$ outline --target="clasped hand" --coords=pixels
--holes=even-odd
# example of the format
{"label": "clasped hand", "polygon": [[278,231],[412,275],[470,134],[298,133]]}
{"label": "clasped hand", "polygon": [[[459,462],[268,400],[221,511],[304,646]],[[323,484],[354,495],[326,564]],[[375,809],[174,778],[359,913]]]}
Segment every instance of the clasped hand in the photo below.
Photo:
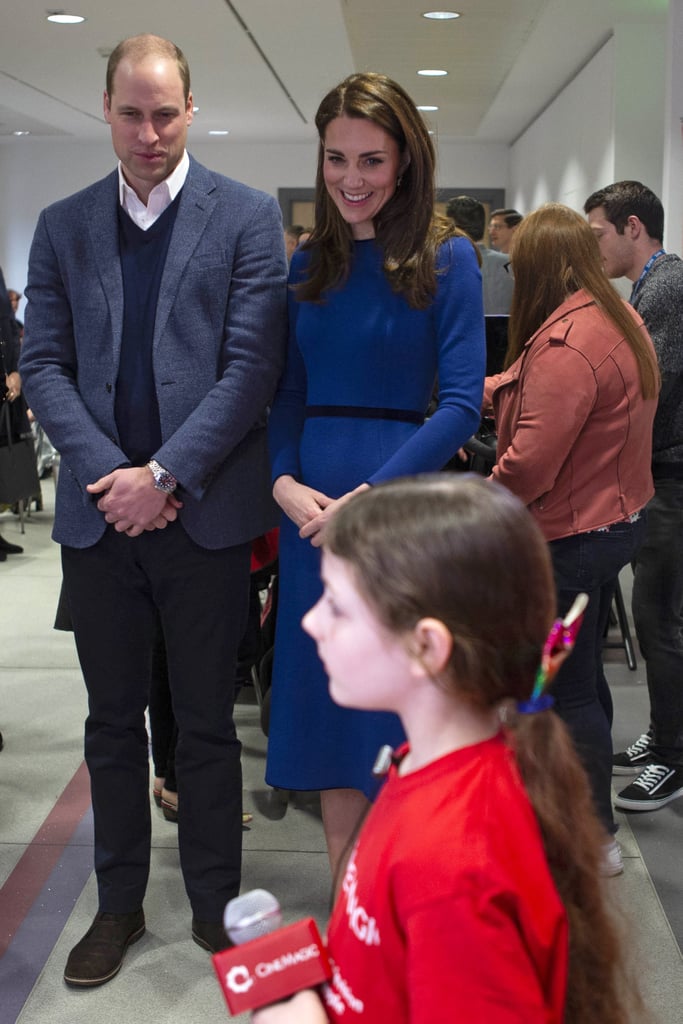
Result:
{"label": "clasped hand", "polygon": [[182,502],[172,494],[168,494],[155,488],[153,476],[147,467],[125,467],[114,471],[87,485],[87,491],[93,495],[101,495],[96,505],[104,515],[106,522],[114,526],[116,532],[124,532],[131,537],[136,537],[147,531],[164,528],[177,519],[178,511],[182,506]]}
{"label": "clasped hand", "polygon": [[340,506],[346,502],[355,494],[368,489],[369,485],[365,483],[337,499],[332,498],[304,484],[299,483],[292,476],[284,475],[276,480],[273,490],[275,500],[285,513],[299,528],[299,536],[303,539],[310,539],[312,546],[320,547],[324,540],[324,529]]}

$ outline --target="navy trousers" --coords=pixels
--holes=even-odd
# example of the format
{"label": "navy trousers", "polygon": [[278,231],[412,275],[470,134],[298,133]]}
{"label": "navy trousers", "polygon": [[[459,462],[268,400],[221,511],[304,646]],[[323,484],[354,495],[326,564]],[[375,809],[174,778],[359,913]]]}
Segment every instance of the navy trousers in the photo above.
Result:
{"label": "navy trousers", "polygon": [[573,652],[560,669],[552,685],[556,710],[570,730],[580,757],[588,775],[597,812],[609,833],[616,831],[611,800],[612,745],[611,734],[611,699],[602,668],[602,642],[619,571],[632,560],[641,543],[645,532],[646,516],[643,512],[637,521],[615,523],[608,530],[583,533],[550,542],[558,599],[558,614],[564,617],[579,592],[588,593],[589,601]]}
{"label": "navy trousers", "polygon": [[251,544],[216,550],[201,548],[188,537],[179,522],[132,539],[108,527],[100,542],[86,549],[62,547],[63,572],[79,657],[87,689],[89,711],[85,728],[85,757],[90,773],[95,831],[95,864],[101,911],[128,914],[142,905],[149,873],[151,833],[148,746],[144,715],[148,699],[155,623],[159,615],[165,639],[173,708],[179,731],[176,760],[180,812],[178,825],[181,868],[194,916],[204,921],[220,921],[226,901],[238,894],[240,886],[242,785],[240,751],[233,720],[234,684],[237,649],[246,626]]}
{"label": "navy trousers", "polygon": [[648,522],[646,536],[636,558],[633,594],[633,613],[637,636],[646,664],[653,734],[652,749],[656,760],[671,766],[683,767],[683,480],[655,479],[655,495],[648,506]]}

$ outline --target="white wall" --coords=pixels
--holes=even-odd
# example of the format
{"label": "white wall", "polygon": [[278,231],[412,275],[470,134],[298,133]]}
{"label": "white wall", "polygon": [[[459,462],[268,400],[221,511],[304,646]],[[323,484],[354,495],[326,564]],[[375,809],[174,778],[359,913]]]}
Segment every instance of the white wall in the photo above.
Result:
{"label": "white wall", "polygon": [[[667,124],[665,114],[667,79],[680,62],[674,62],[673,47],[667,44],[667,28],[662,22],[615,24],[614,34],[517,141],[510,152],[509,205],[527,213],[546,201],[560,201],[581,212],[585,200],[592,192],[616,180],[627,179],[642,180],[666,201],[662,193],[666,140],[679,111],[680,99]],[[676,96],[674,83],[669,89]]]}
{"label": "white wall", "polygon": [[437,143],[437,183],[439,187],[480,188],[507,188],[508,181],[509,147],[504,143],[480,142],[468,140],[442,140]]}
{"label": "white wall", "polygon": [[666,64],[667,74],[665,100],[665,139],[662,199],[666,213],[664,247],[679,254],[683,253],[683,62],[680,58],[683,48],[683,0],[676,0],[670,7],[668,27]]}
{"label": "white wall", "polygon": [[614,83],[615,49],[614,40],[610,39],[577,76],[514,144],[510,154],[510,187],[508,193],[509,205],[525,213],[548,201],[562,202],[579,211],[590,192],[613,181],[615,140],[614,135]]}

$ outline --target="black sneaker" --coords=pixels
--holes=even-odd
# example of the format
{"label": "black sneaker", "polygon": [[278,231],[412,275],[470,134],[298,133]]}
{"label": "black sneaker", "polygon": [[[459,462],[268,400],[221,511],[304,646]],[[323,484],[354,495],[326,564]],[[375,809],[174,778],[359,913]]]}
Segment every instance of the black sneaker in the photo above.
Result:
{"label": "black sneaker", "polygon": [[651,730],[643,734],[624,751],[613,755],[612,769],[613,775],[627,775],[638,774],[653,759],[650,750],[650,745],[652,738]]}
{"label": "black sneaker", "polygon": [[631,810],[657,810],[679,797],[683,795],[683,767],[672,767],[660,764],[651,764],[646,766],[639,776],[615,798],[615,807]]}

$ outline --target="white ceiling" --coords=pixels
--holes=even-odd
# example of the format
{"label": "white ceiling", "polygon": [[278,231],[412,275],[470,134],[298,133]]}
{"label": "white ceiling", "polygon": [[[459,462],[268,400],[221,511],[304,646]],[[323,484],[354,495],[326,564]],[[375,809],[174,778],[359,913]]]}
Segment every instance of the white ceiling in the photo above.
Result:
{"label": "white ceiling", "polygon": [[[0,34],[0,144],[22,145],[31,139],[14,137],[13,132],[26,129],[34,136],[91,140],[108,138],[108,129],[102,118],[102,96],[107,54],[124,36],[151,31],[175,41],[185,52],[191,68],[194,100],[199,108],[191,132],[198,139],[213,129],[228,129],[233,140],[294,141],[311,139],[315,109],[325,92],[353,70],[379,70],[400,81],[417,102],[438,104],[439,113],[427,115],[440,137],[470,137],[512,142],[611,35],[616,22],[665,18],[668,0],[455,0],[433,4],[461,12],[462,18],[446,22],[427,21],[420,14],[430,8],[430,0],[153,0],[64,0],[68,7],[50,7],[47,0],[2,0],[3,30]],[[86,22],[71,28],[47,23],[47,12],[61,9],[86,16]],[[415,72],[424,67],[447,69],[445,78],[423,80]]]}

